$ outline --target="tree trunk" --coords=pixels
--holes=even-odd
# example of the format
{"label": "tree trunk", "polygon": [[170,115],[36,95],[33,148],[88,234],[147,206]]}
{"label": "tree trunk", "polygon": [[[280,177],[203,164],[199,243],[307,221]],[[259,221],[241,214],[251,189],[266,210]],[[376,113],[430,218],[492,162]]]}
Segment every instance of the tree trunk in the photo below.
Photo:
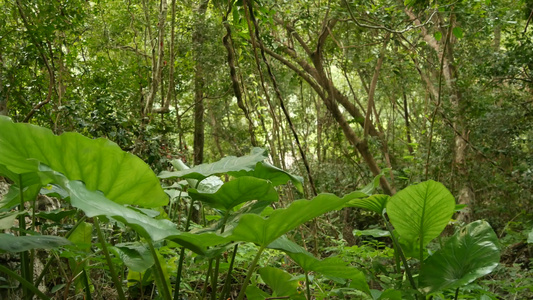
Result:
{"label": "tree trunk", "polygon": [[3,79],[4,75],[3,74],[4,66],[4,62],[1,52],[0,54],[0,104],[0,115],[7,115],[8,113],[7,106],[8,102],[7,91],[4,91],[4,84]]}
{"label": "tree trunk", "polygon": [[[176,8],[176,0],[172,0],[171,9],[171,34],[169,52],[169,76],[167,93],[165,98],[162,103],[162,107],[153,111],[159,113],[168,113],[170,110],[170,104],[174,96],[175,83],[174,76],[174,60],[175,30]],[[161,94],[163,98],[163,90]]]}
{"label": "tree trunk", "polygon": [[[153,44],[152,53],[153,57],[152,62],[152,81],[150,91],[147,98],[146,103],[144,110],[144,114],[145,116],[152,112],[153,105],[155,97],[158,91],[159,83],[160,85],[161,79],[164,59],[164,31],[166,22],[167,10],[167,0],[161,0],[160,5],[160,12],[158,24],[159,30],[158,41],[157,45],[158,49],[157,62],[155,60],[155,47]],[[164,97],[163,93],[160,97]]]}
{"label": "tree trunk", "polygon": [[[318,42],[315,51],[311,51],[308,44],[304,41],[291,25],[281,20],[275,18],[275,21],[286,28],[289,34],[295,38],[306,52],[307,57],[311,59],[313,65],[309,64],[307,59],[298,56],[296,52],[288,47],[280,49],[301,67],[298,67],[290,60],[265,47],[262,43],[258,43],[261,48],[269,55],[294,71],[314,89],[325,104],[327,108],[342,129],[349,142],[356,148],[361,155],[374,176],[380,175],[381,170],[369,149],[366,140],[359,138],[354,131],[342,113],[337,103],[341,104],[361,127],[365,127],[365,117],[334,84],[327,75],[324,68],[322,54],[323,46],[330,31],[338,21],[335,19],[323,22],[324,25],[318,38]],[[385,177],[381,176],[380,183],[385,193],[390,194],[394,194],[394,189],[390,184]],[[369,135],[382,139],[381,135],[371,122],[366,127]]]}
{"label": "tree trunk", "polygon": [[227,53],[227,60],[230,71],[230,76],[235,97],[237,101],[238,106],[243,112],[248,122],[248,127],[249,131],[250,139],[252,146],[257,147],[257,142],[255,137],[253,120],[252,119],[249,111],[244,101],[240,83],[237,74],[236,62],[235,53],[231,32],[231,28],[228,23],[227,20],[233,6],[229,5],[227,12],[223,15],[223,24],[226,30],[226,34],[223,38],[223,43],[226,49]]}
{"label": "tree trunk", "polygon": [[[193,144],[194,164],[196,166],[203,163],[204,155],[204,145],[205,139],[204,126],[204,112],[205,76],[203,68],[204,61],[203,44],[205,37],[203,31],[205,16],[209,0],[202,0],[196,9],[195,22],[192,37],[192,45],[195,64],[194,85],[194,140]],[[198,224],[200,220],[199,210],[194,209],[192,215],[192,220]]]}
{"label": "tree trunk", "polygon": [[[443,40],[445,44],[441,45],[435,38],[423,25],[421,28],[421,36],[437,54],[442,67],[441,72],[445,85],[450,96],[450,102],[454,117],[452,121],[452,125],[454,132],[454,149],[453,166],[457,173],[455,180],[459,185],[457,196],[459,203],[467,205],[467,208],[460,213],[457,219],[462,221],[467,222],[471,219],[472,208],[474,204],[474,193],[468,180],[469,170],[467,163],[467,156],[469,147],[467,141],[469,132],[464,115],[465,100],[456,84],[458,80],[458,75],[455,69],[453,46],[455,38],[452,34],[452,30],[455,26],[455,16],[452,11],[449,22],[448,31],[443,34]],[[420,21],[410,9],[405,9],[406,13],[417,26],[421,25]],[[440,105],[440,92],[436,95],[438,99],[437,105]],[[428,85],[433,85],[429,82]]]}
{"label": "tree trunk", "polygon": [[192,36],[192,44],[195,63],[194,86],[194,164],[195,166],[203,163],[204,145],[204,94],[205,82],[203,68],[203,44],[205,37],[203,31],[204,22],[205,18],[205,14],[209,0],[201,1],[196,9],[195,23]]}

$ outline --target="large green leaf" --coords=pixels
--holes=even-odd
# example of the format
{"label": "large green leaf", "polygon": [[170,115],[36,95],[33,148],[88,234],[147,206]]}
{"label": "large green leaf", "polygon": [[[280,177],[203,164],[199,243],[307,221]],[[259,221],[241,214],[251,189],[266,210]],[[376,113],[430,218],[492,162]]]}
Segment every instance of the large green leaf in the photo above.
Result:
{"label": "large green leaf", "polygon": [[268,298],[272,298],[270,297],[272,296],[262,290],[258,287],[253,285],[249,285],[246,289],[246,295],[247,299],[252,300],[264,300]]}
{"label": "large green leaf", "polygon": [[250,171],[228,172],[228,174],[236,177],[247,176],[251,176],[264,179],[271,181],[274,186],[277,186],[285,184],[289,181],[291,181],[295,188],[301,193],[303,193],[303,177],[293,175],[266,162],[262,161],[257,163],[254,169]]}
{"label": "large green leaf", "polygon": [[0,250],[14,253],[26,251],[33,249],[49,249],[70,244],[70,241],[62,237],[56,236],[43,236],[39,235],[31,236],[15,236],[8,234],[0,233]]}
{"label": "large green leaf", "polygon": [[149,207],[156,207],[168,204],[168,198],[161,187],[158,179],[149,167],[139,158],[121,150],[117,145],[106,139],[89,139],[77,133],[67,133],[57,136],[47,129],[29,124],[14,123],[8,118],[0,116],[0,165],[4,165],[9,171],[18,174],[39,172],[39,163],[45,164],[52,169],[61,173],[71,180],[80,180],[84,182],[89,190],[98,190],[103,192],[107,198],[121,204],[131,204]]}
{"label": "large green leaf", "polygon": [[206,253],[207,247],[227,243],[231,239],[212,233],[207,233],[197,234],[182,232],[176,229],[175,224],[168,220],[164,219],[155,219],[137,209],[133,209],[119,204],[108,199],[104,195],[99,192],[91,191],[86,188],[82,182],[76,181],[70,181],[60,174],[56,172],[45,171],[45,173],[69,193],[72,206],[82,210],[89,217],[104,216],[108,218],[113,219],[127,225],[133,229],[144,238],[154,241],[158,241],[164,239],[169,239],[197,253],[202,254]]}
{"label": "large green leaf", "polygon": [[167,240],[173,241],[194,252],[198,254],[212,256],[213,251],[208,251],[207,248],[224,244],[226,244],[232,241],[232,238],[219,235],[215,233],[210,232],[202,233],[196,233],[182,232],[176,235],[166,237]]}
{"label": "large green leaf", "polygon": [[407,187],[390,198],[386,205],[386,210],[392,224],[402,239],[408,242],[417,244],[425,247],[428,243],[439,235],[448,223],[455,209],[455,200],[451,193],[440,183],[433,181],[427,181],[419,184]]}
{"label": "large green leaf", "polygon": [[306,272],[315,272],[326,276],[347,279],[351,279],[350,287],[363,291],[370,294],[370,290],[363,272],[351,266],[339,258],[333,257],[329,257],[322,260],[316,258],[300,246],[289,240],[284,235],[270,244],[269,243],[268,248],[284,251],[290,257]]}
{"label": "large green leaf", "polygon": [[189,169],[185,169],[173,172],[164,171],[159,174],[159,177],[164,179],[171,178],[192,178],[200,181],[212,175],[224,174],[229,172],[246,171],[253,171],[257,163],[262,161],[268,157],[267,151],[260,148],[253,148],[249,155],[238,157],[232,156],[228,156],[216,162],[207,164],[202,164]]}
{"label": "large green leaf", "polygon": [[387,203],[390,198],[391,197],[387,195],[378,194],[365,198],[360,198],[354,199],[348,202],[345,206],[348,207],[356,207],[370,210],[377,213],[381,215],[386,206]]}
{"label": "large green leaf", "polygon": [[258,272],[265,283],[271,288],[273,292],[273,296],[282,297],[284,296],[289,297],[293,295],[298,293],[298,281],[293,279],[293,276],[285,271],[277,268],[271,267],[263,267],[258,270]]}
{"label": "large green leaf", "polygon": [[500,258],[500,251],[498,247],[498,240],[496,234],[487,222],[479,220],[465,226],[445,243],[444,247],[425,260],[421,267],[419,285],[422,291],[427,293],[464,286],[478,278],[490,273],[498,265]]}
{"label": "large green leaf", "polygon": [[278,195],[271,183],[265,180],[253,177],[240,177],[224,184],[214,193],[200,193],[194,189],[189,189],[189,194],[194,200],[198,200],[203,202],[214,208],[228,210],[242,203],[253,200],[274,202],[278,200]]}
{"label": "large green leaf", "polygon": [[73,207],[83,210],[88,217],[105,216],[114,219],[132,227],[138,233],[143,237],[156,241],[161,240],[171,235],[180,234],[174,224],[168,220],[158,220],[141,213],[138,211],[119,204],[108,199],[98,192],[94,192],[86,189],[83,183],[78,181],[72,181],[67,184],[66,188],[70,193],[70,200]]}
{"label": "large green leaf", "polygon": [[86,222],[81,222],[76,228],[70,235],[67,239],[74,244],[80,249],[87,251],[89,251],[92,245],[92,238],[93,224]]}
{"label": "large green leaf", "polygon": [[281,185],[291,181],[298,191],[303,193],[303,178],[295,176],[264,161],[268,156],[267,151],[261,148],[252,148],[251,154],[239,157],[231,156],[226,157],[216,162],[207,164],[203,164],[189,169],[180,161],[173,161],[173,166],[180,171],[172,172],[164,171],[159,174],[159,177],[164,179],[180,177],[181,178],[199,180],[201,181],[210,176],[215,175],[227,174],[236,177],[250,176],[268,180],[275,186]]}
{"label": "large green leaf", "polygon": [[[19,174],[14,172],[10,171],[6,165],[0,164],[0,175],[4,176],[11,179],[14,182],[18,183],[20,178],[21,180],[22,178],[22,186],[26,187],[27,186],[38,184],[41,185],[46,184],[42,182],[42,178],[35,172]],[[0,133],[0,137],[1,139],[1,135]]]}
{"label": "large green leaf", "polygon": [[357,289],[369,294],[370,292],[369,287],[366,281],[366,278],[363,272],[349,265],[341,259],[336,257],[330,257],[320,260],[309,254],[301,253],[287,253],[292,259],[306,271],[310,271],[322,274],[329,277],[343,278],[351,280],[350,287]]}
{"label": "large green leaf", "polygon": [[327,212],[340,208],[346,202],[350,199],[343,199],[331,194],[322,194],[311,200],[299,200],[295,201],[287,208],[275,210],[268,218],[264,218],[255,214],[246,214],[242,216],[238,224],[233,230],[232,239],[239,241],[243,241],[252,242],[264,246],[266,246],[287,232],[308,221]]}
{"label": "large green leaf", "polygon": [[16,220],[19,215],[25,214],[28,212],[26,211],[13,211],[15,212],[0,213],[0,230],[10,229],[13,225],[14,221]]}
{"label": "large green leaf", "polygon": [[147,246],[143,245],[138,242],[133,243],[123,243],[115,245],[114,247],[117,252],[126,266],[131,270],[135,272],[144,272],[148,269],[154,265],[154,259],[149,250]]}
{"label": "large green leaf", "polygon": [[[15,184],[10,186],[8,193],[4,195],[4,196],[0,201],[0,209],[2,208],[9,209],[20,204],[20,192],[19,187]],[[28,185],[24,186],[23,191],[23,198],[25,202],[29,201],[33,201],[38,195],[41,188],[41,183],[36,183],[38,184]]]}

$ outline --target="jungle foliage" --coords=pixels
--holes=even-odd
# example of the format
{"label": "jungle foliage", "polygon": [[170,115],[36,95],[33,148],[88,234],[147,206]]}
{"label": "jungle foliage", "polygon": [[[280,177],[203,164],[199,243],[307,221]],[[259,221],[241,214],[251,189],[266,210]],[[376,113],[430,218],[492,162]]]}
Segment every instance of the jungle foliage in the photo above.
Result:
{"label": "jungle foliage", "polygon": [[46,1],[0,0],[0,231],[0,298],[83,299],[523,299],[533,297],[531,254],[533,250],[533,37],[533,0],[380,0],[286,1],[264,0],[154,0]]}

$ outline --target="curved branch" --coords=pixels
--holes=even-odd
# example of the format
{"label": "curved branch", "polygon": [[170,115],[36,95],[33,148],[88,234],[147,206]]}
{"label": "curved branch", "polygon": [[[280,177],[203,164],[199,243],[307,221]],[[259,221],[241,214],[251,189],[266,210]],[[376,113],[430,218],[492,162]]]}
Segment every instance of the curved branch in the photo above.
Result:
{"label": "curved branch", "polygon": [[357,26],[364,28],[382,30],[384,30],[390,33],[396,33],[401,34],[406,32],[410,30],[425,26],[426,25],[430,23],[432,18],[437,12],[437,10],[433,11],[433,12],[427,20],[422,24],[421,23],[414,25],[416,26],[410,25],[405,28],[406,29],[400,30],[396,30],[390,29],[384,26],[379,26],[364,24],[360,23],[354,15],[347,1],[348,0],[344,0],[344,4],[345,3],[351,18]]}

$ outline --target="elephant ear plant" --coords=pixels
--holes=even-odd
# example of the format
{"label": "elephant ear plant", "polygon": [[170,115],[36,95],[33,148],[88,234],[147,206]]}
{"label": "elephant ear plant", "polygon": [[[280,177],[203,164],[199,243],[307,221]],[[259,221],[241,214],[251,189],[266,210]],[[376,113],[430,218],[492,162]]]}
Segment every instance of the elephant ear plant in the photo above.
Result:
{"label": "elephant ear plant", "polygon": [[[167,205],[168,198],[155,175],[146,164],[136,157],[121,150],[117,145],[104,139],[89,139],[73,132],[57,136],[47,129],[27,124],[17,124],[4,117],[0,117],[0,174],[12,180],[11,190],[0,203],[0,228],[15,230],[18,234],[0,234],[0,251],[21,254],[21,275],[2,265],[0,270],[21,284],[24,298],[29,300],[35,295],[42,299],[50,298],[36,288],[57,256],[51,255],[43,271],[34,280],[32,258],[35,254],[34,249],[51,249],[72,244],[84,256],[91,247],[98,247],[103,255],[119,299],[126,299],[119,273],[113,261],[112,254],[121,259],[133,274],[150,273],[156,282],[158,297],[165,300],[180,299],[180,282],[185,248],[216,263],[214,270],[207,272],[211,277],[211,299],[225,299],[230,289],[231,267],[240,243],[255,243],[259,249],[249,267],[238,298],[243,299],[247,292],[253,293],[253,288],[247,289],[263,250],[270,248],[292,253],[294,259],[306,272],[313,271],[351,279],[353,287],[369,292],[361,272],[337,260],[319,260],[304,252],[285,237],[286,233],[317,216],[339,208],[360,194],[342,198],[327,194],[320,195],[311,200],[298,200],[287,207],[259,216],[263,209],[278,198],[275,186],[291,182],[298,191],[303,191],[301,179],[266,163],[266,151],[256,148],[250,155],[238,158],[229,156],[218,162],[188,169],[176,162],[181,171],[162,173],[160,177],[166,179],[181,177],[188,180],[191,187],[188,192],[194,201],[201,201],[221,217],[217,225],[194,233],[178,231],[177,225],[161,214],[161,207]],[[63,236],[42,236],[36,227],[35,198],[40,193],[52,193],[63,198],[75,209],[39,215],[60,222],[66,218],[78,218],[73,228]],[[122,243],[111,247],[102,229],[109,224],[116,224],[133,230],[138,238],[130,243]],[[162,248],[167,244],[182,247],[174,287],[170,279],[171,268],[163,260]],[[89,282],[91,269],[76,259],[77,268],[71,278],[80,278],[77,284],[82,286],[86,299],[90,299],[93,288]],[[232,247],[233,254],[225,285],[217,284],[220,255]],[[272,278],[278,272],[263,268],[258,273],[265,278]],[[326,266],[330,264],[348,270],[343,275]],[[229,175],[233,179],[223,183],[218,179],[219,175]],[[91,245],[93,228],[100,243]],[[285,295],[289,291],[276,285],[278,292]],[[32,220],[31,226],[25,226],[28,215]],[[29,211],[25,202],[31,202]],[[14,222],[17,217],[19,221],[18,227]],[[68,296],[68,287],[63,295]],[[207,294],[204,287],[203,298]],[[69,250],[62,250],[63,255]]]}
{"label": "elephant ear plant", "polygon": [[[172,162],[177,170],[173,172],[163,172],[158,176],[163,179],[182,178],[188,180],[190,187],[187,194],[195,201],[199,201],[221,215],[220,222],[214,227],[217,232],[235,242],[251,242],[260,247],[249,266],[248,270],[237,299],[265,299],[256,287],[249,285],[263,251],[267,248],[280,250],[294,256],[295,262],[301,265],[306,272],[312,271],[339,278],[350,279],[354,288],[369,292],[363,273],[355,268],[349,267],[342,261],[336,260],[334,265],[329,259],[323,262],[317,259],[286,238],[285,234],[310,220],[327,212],[341,208],[348,201],[356,197],[356,195],[350,197],[340,198],[330,194],[322,194],[311,200],[297,200],[285,208],[275,210],[265,216],[260,214],[268,204],[279,199],[274,187],[291,181],[298,191],[303,192],[301,179],[271,165],[265,162],[267,155],[265,150],[255,147],[250,154],[242,157],[227,157],[215,163],[200,165],[190,169],[179,161]],[[210,257],[210,262],[215,259],[214,270],[208,269],[207,277],[211,279],[211,299],[216,299],[217,290],[220,290],[219,299],[227,299],[232,270],[239,243],[233,245],[233,253],[224,285],[219,287],[217,283],[221,254]],[[204,191],[200,188],[204,180],[221,175],[230,175],[232,179],[224,183],[217,188]],[[287,286],[280,284],[275,285],[283,291],[275,295],[296,297],[293,282]],[[185,248],[182,248],[178,269],[178,279],[175,291],[175,299],[179,299],[179,286]],[[262,278],[270,278],[282,271],[271,268],[260,268],[259,273]],[[360,192],[357,196],[369,196]],[[193,201],[188,205],[192,211]],[[305,284],[309,286],[308,276]],[[311,297],[308,289],[308,298]]]}
{"label": "elephant ear plant", "polygon": [[[499,264],[500,252],[496,235],[488,223],[483,221],[475,221],[461,228],[436,251],[430,254],[427,248],[428,244],[441,235],[444,229],[450,221],[456,207],[454,197],[442,184],[434,181],[427,181],[406,188],[391,197],[384,195],[376,195],[363,199],[355,199],[348,202],[347,206],[358,207],[371,210],[382,215],[394,244],[398,272],[405,272],[411,291],[404,293],[404,297],[424,298],[429,295],[447,289],[456,289],[456,300],[459,292],[459,288],[491,272]],[[419,265],[416,271],[414,265]],[[398,288],[402,289],[400,281]]]}
{"label": "elephant ear plant", "polygon": [[[153,269],[160,292],[166,299],[170,299],[170,288],[166,283],[153,243],[167,239],[185,245],[194,251],[204,253],[210,245],[227,242],[225,238],[209,233],[198,235],[179,232],[173,223],[167,220],[152,218],[160,213],[147,209],[141,210],[140,207],[151,208],[160,207],[168,203],[168,198],[161,187],[158,179],[148,166],[140,159],[121,150],[116,144],[104,139],[92,140],[75,133],[66,133],[60,136],[54,135],[50,130],[27,124],[15,124],[10,119],[0,116],[0,175],[7,177],[13,182],[10,193],[0,202],[1,211],[9,212],[2,215],[3,229],[12,226],[5,226],[6,221],[13,221],[13,216],[18,217],[18,236],[4,233],[0,234],[0,251],[20,253],[21,276],[1,264],[0,270],[21,283],[25,299],[31,299],[34,294],[43,299],[49,298],[36,288],[52,261],[53,255],[35,282],[33,274],[33,249],[47,249],[69,244],[67,237],[89,218],[93,220],[102,251],[106,259],[119,299],[126,299],[108,249],[107,241],[102,232],[98,220],[102,217],[107,222],[120,222],[135,230],[148,246],[154,260]],[[35,199],[42,187],[50,186],[50,184],[60,187],[72,206],[84,212],[86,217],[81,218],[70,232],[64,237],[38,235],[35,226]],[[90,299],[90,287],[86,280],[85,293]],[[26,218],[28,214],[32,221],[31,227],[26,227]],[[26,210],[25,202],[31,202],[30,211]],[[14,207],[18,207],[18,212],[10,210]]]}

